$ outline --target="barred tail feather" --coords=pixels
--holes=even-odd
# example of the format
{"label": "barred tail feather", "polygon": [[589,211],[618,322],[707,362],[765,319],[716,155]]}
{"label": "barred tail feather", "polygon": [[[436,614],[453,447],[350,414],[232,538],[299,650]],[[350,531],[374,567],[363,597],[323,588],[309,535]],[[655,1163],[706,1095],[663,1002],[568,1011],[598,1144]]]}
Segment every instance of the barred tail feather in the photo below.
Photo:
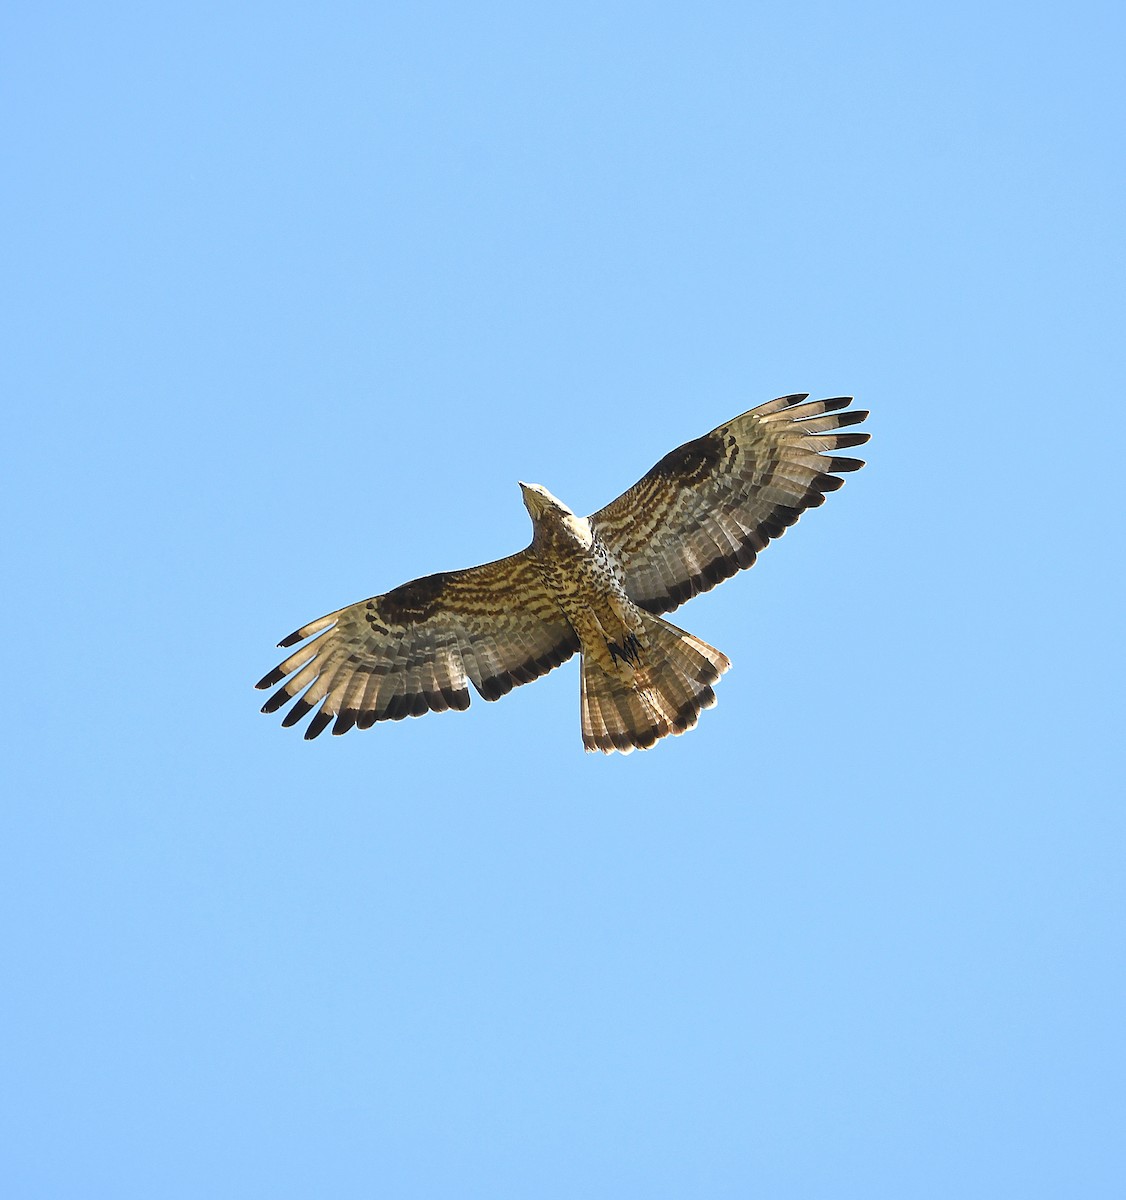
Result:
{"label": "barred tail feather", "polygon": [[700,712],[716,704],[712,686],[731,664],[723,653],[659,617],[640,612],[643,622],[639,663],[630,669],[621,665],[613,672],[607,672],[589,655],[583,655],[581,685],[582,730],[584,746],[588,751],[631,753],[634,749],[649,749],[665,735],[678,735],[695,726]]}

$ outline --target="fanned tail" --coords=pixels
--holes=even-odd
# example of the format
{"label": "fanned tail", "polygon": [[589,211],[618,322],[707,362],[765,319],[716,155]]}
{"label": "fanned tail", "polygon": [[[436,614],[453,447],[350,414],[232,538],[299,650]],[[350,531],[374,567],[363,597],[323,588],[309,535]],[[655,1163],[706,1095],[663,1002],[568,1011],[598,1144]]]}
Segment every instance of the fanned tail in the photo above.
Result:
{"label": "fanned tail", "polygon": [[725,654],[667,621],[639,610],[643,625],[636,664],[616,663],[613,673],[605,671],[590,655],[583,655],[581,693],[583,746],[589,751],[620,752],[651,748],[661,737],[680,734],[696,725],[700,711],[716,704],[712,686],[731,665]]}

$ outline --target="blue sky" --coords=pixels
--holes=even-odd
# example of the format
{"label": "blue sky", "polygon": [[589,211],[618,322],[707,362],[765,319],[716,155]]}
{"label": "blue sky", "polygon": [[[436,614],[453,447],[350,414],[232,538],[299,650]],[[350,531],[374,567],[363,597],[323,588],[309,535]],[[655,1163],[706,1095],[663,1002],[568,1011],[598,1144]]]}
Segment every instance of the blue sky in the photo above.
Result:
{"label": "blue sky", "polygon": [[[5,986],[0,991],[0,1185],[9,1197],[1119,1197],[1124,1180],[1122,643],[1121,504],[1123,113],[1119,5],[570,5],[43,5],[7,13],[0,49],[4,152],[2,320],[9,708],[0,844]],[[872,411],[869,467],[740,575],[675,618],[734,660],[697,731],[626,759],[582,754],[574,662],[497,703],[308,744],[259,712],[252,683],[279,659],[274,642],[307,619],[417,576],[511,553],[530,533],[516,480],[537,480],[582,512],[609,501],[673,446],[768,398],[793,391],[854,395]]]}

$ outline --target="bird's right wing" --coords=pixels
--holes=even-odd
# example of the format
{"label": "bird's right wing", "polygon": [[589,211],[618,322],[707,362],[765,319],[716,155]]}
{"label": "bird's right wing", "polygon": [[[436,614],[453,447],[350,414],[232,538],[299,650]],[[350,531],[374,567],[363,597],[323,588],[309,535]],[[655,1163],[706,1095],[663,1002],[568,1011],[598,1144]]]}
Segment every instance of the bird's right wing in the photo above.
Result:
{"label": "bird's right wing", "polygon": [[273,712],[297,697],[282,723],[290,727],[316,708],[304,737],[317,737],[333,720],[333,735],[381,721],[470,706],[467,679],[486,700],[494,700],[565,661],[579,649],[578,637],[545,587],[528,550],[507,558],[465,570],[427,576],[309,623],[279,643],[283,648],[310,639],[255,685],[260,689],[271,688],[290,676],[266,702],[262,712]]}

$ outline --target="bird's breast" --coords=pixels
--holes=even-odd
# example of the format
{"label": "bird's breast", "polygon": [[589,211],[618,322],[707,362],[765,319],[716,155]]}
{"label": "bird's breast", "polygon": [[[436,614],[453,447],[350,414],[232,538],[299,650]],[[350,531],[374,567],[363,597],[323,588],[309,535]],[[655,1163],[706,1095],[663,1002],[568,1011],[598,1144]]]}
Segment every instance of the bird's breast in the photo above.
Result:
{"label": "bird's breast", "polygon": [[588,523],[585,537],[571,536],[569,531],[560,531],[558,536],[546,539],[536,548],[542,574],[546,584],[555,596],[566,614],[574,624],[579,613],[589,610],[604,612],[610,607],[617,608],[627,599],[621,571],[604,544],[590,532]]}

